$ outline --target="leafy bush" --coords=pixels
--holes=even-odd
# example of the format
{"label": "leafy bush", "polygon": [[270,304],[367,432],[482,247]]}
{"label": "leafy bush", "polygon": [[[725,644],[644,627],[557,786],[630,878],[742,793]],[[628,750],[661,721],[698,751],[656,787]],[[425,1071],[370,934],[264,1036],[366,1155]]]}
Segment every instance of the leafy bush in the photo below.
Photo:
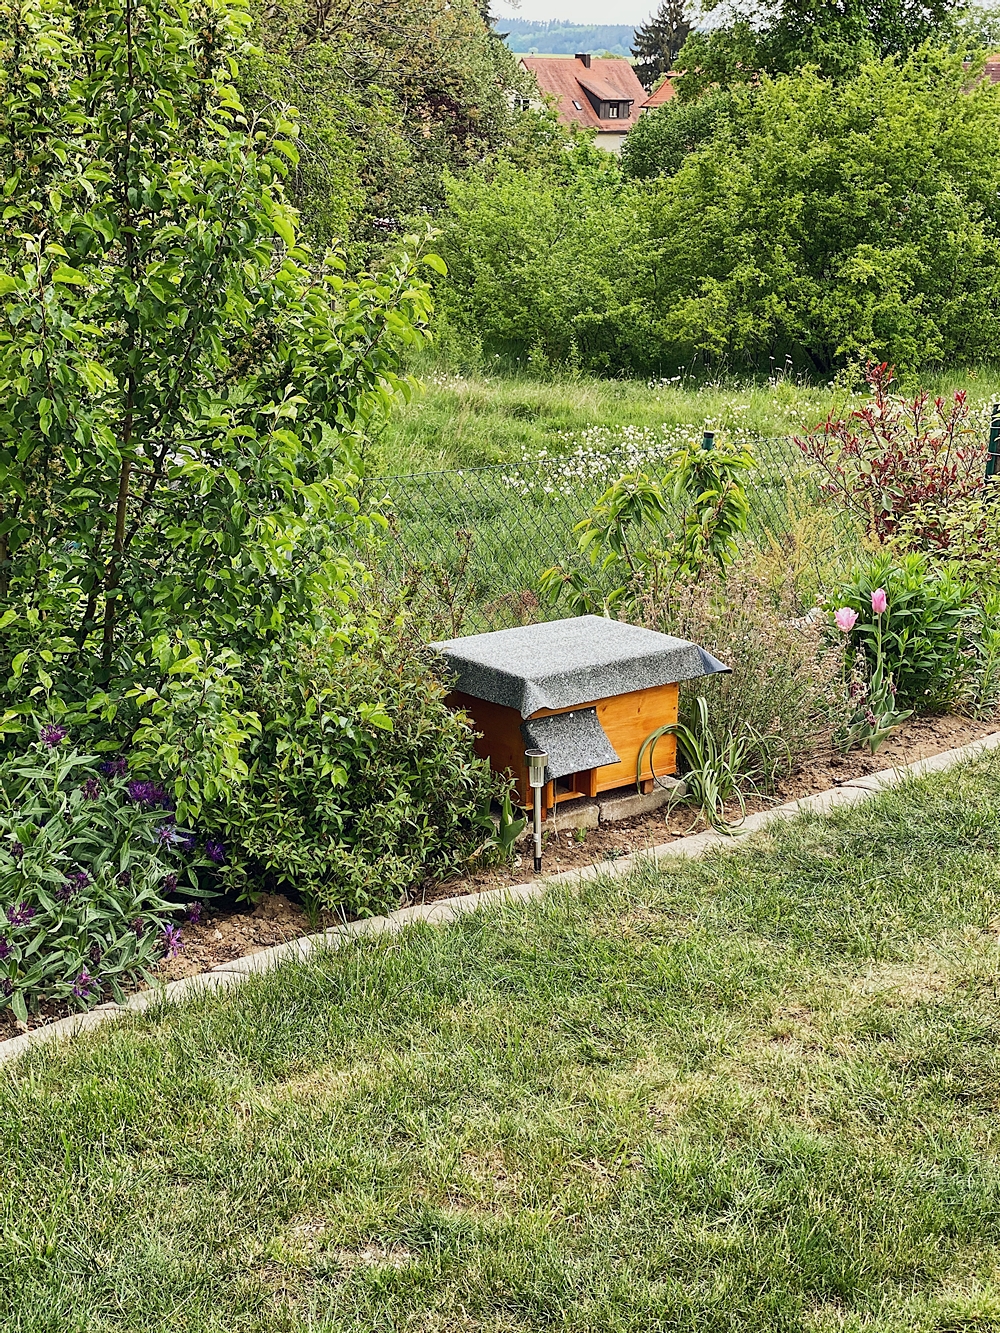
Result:
{"label": "leafy bush", "polygon": [[996,306],[1000,216],[1000,160],[991,150],[1000,122],[1000,97],[995,87],[971,80],[960,56],[922,49],[901,62],[853,61],[847,76],[834,82],[809,68],[732,91],[733,113],[721,118],[711,139],[685,158],[675,175],[649,183],[641,209],[652,287],[635,294],[652,305],[674,365],[699,352],[761,361],[770,354],[823,373],[853,357],[871,355],[909,368],[991,356],[999,331]]}
{"label": "leafy bush", "polygon": [[[679,588],[669,607],[651,598],[637,607],[642,624],[698,643],[732,668],[731,674],[690,682],[681,689],[681,721],[699,735],[709,728],[716,751],[723,752],[733,737],[739,742],[741,777],[765,791],[820,748],[830,731],[831,720],[846,707],[841,651],[826,641],[821,625],[801,616],[790,580],[780,590],[762,578],[752,557],[736,562],[724,576],[709,566],[698,581]],[[701,718],[698,699],[707,700],[707,713]]]}
{"label": "leafy bush", "polygon": [[973,515],[977,521],[975,530],[963,534],[966,546],[982,539],[990,513],[980,504],[969,509],[969,502],[981,500],[985,485],[986,443],[972,419],[965,390],[957,391],[949,403],[922,392],[910,400],[891,393],[895,373],[887,364],[870,364],[865,373],[872,395],[871,401],[840,419],[829,418],[820,429],[795,440],[803,454],[822,474],[822,490],[865,524],[866,534],[880,541],[903,534],[910,549],[931,549],[947,554],[959,538],[958,504],[966,524]]}
{"label": "leafy bush", "polygon": [[442,234],[436,244],[449,269],[436,286],[438,304],[452,328],[492,357],[528,361],[537,369],[559,364],[602,371],[649,363],[649,349],[642,346],[646,324],[641,311],[630,307],[639,279],[629,245],[635,228],[629,190],[623,186],[619,164],[611,155],[585,142],[562,155],[555,165],[521,170],[506,162],[447,182],[447,211],[438,219]]}
{"label": "leafy bush", "polygon": [[645,179],[673,175],[681,166],[686,156],[700,148],[716,134],[721,120],[732,114],[734,107],[733,99],[726,91],[714,90],[696,100],[686,102],[674,99],[655,111],[642,115],[636,125],[629,131],[622,149],[621,160],[626,177]]}
{"label": "leafy bush", "polygon": [[971,486],[963,493],[951,495],[945,504],[936,501],[919,501],[901,518],[892,538],[891,547],[902,552],[927,549],[946,559],[979,587],[1000,589],[1000,480],[993,480],[978,488]]}
{"label": "leafy bush", "polygon": [[980,591],[977,608],[977,619],[972,631],[972,642],[975,664],[972,689],[969,700],[970,708],[978,715],[992,715],[1000,710],[1000,589],[988,588]]}
{"label": "leafy bush", "polygon": [[438,677],[433,654],[404,626],[393,623],[392,613],[380,620],[361,621],[352,632],[320,635],[262,659],[246,683],[247,701],[261,719],[261,732],[246,748],[250,772],[213,826],[227,844],[229,885],[247,894],[266,881],[295,888],[315,907],[364,915],[397,906],[405,893],[426,877],[460,869],[486,840],[480,819],[503,786],[473,751],[473,734],[467,722],[444,704],[447,687]]}
{"label": "leafy bush", "polygon": [[662,375],[700,358],[763,365],[773,356],[822,375],[858,357],[876,357],[910,368],[992,356],[1000,331],[1000,159],[993,149],[1000,126],[1000,91],[966,71],[960,55],[922,49],[899,63],[852,57],[843,79],[825,79],[813,67],[711,95],[711,101],[643,117],[626,144],[623,168],[641,179],[616,179],[613,164],[582,167],[572,152],[562,166],[521,172],[509,166],[472,174],[449,188],[442,243],[451,271],[438,288],[452,324],[481,339],[486,354],[526,357],[537,345],[552,363]]}
{"label": "leafy bush", "polygon": [[[850,633],[851,650],[862,655],[869,675],[879,664],[878,642],[881,635],[883,670],[892,676],[899,704],[921,711],[936,711],[952,706],[964,696],[976,666],[970,635],[976,616],[973,587],[949,568],[939,569],[927,554],[914,553],[898,556],[891,553],[878,554],[860,568],[836,593],[836,606],[852,608],[859,618]],[[872,594],[883,588],[888,606],[880,615],[872,609]]]}
{"label": "leafy bush", "polygon": [[[238,752],[250,722],[233,687],[236,666],[291,626],[313,624],[318,603],[346,576],[336,537],[357,518],[346,453],[397,393],[410,392],[399,370],[404,347],[419,340],[430,311],[429,289],[408,256],[378,275],[345,280],[341,259],[311,257],[301,245],[281,180],[297,159],[296,126],[281,114],[247,118],[232,88],[235,59],[249,18],[239,0],[208,0],[199,10],[95,0],[84,23],[70,0],[28,1],[6,9],[0,37],[0,169],[7,201],[0,256],[0,731],[15,732],[46,694],[75,729],[109,727],[129,745],[144,719],[156,718],[144,738],[158,764],[178,758],[175,793],[182,815],[242,776]],[[194,717],[201,728],[197,750],[187,746]]]}
{"label": "leafy bush", "polygon": [[151,962],[180,948],[180,932],[174,921],[181,906],[174,895],[199,888],[196,869],[222,853],[210,843],[208,859],[196,852],[196,837],[173,824],[171,797],[157,782],[129,777],[124,760],[99,761],[66,745],[63,729],[49,724],[27,752],[0,762],[0,1008],[9,1005],[22,1020],[43,1001],[65,1002],[84,1008],[109,994],[120,1001],[125,980],[145,974]]}

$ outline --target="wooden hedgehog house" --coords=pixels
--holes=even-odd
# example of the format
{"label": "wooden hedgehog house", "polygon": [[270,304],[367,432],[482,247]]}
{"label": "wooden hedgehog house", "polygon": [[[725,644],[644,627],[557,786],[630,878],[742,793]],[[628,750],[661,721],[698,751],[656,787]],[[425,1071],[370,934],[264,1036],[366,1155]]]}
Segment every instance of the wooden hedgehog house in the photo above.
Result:
{"label": "wooden hedgehog house", "polygon": [[[525,749],[543,750],[548,756],[543,802],[546,813],[560,802],[637,784],[648,793],[655,783],[647,752],[640,772],[637,765],[644,742],[655,730],[677,722],[679,682],[730,670],[694,643],[599,616],[583,616],[434,643],[457,682],[447,702],[469,714],[478,733],[476,750],[494,769],[514,776],[521,805],[532,804]],[[655,747],[656,776],[676,773],[676,740],[668,734]]]}

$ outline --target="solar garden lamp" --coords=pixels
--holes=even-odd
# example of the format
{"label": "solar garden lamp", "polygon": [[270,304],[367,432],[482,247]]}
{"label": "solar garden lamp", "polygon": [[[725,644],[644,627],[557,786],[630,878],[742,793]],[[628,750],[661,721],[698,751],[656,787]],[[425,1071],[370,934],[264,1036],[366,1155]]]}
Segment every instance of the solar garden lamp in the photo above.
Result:
{"label": "solar garden lamp", "polygon": [[548,753],[537,749],[527,749],[525,753],[529,770],[529,781],[533,791],[534,870],[540,873],[542,866],[542,790],[545,784],[545,772],[548,760]]}

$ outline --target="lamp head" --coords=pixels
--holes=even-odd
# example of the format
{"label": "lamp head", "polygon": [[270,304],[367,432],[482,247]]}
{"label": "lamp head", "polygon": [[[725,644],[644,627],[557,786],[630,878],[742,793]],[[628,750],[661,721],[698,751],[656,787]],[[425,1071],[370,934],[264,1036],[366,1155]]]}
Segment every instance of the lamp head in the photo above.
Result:
{"label": "lamp head", "polygon": [[548,754],[542,750],[534,749],[525,750],[525,756],[528,762],[530,785],[534,788],[539,788],[545,786],[545,771],[548,760]]}

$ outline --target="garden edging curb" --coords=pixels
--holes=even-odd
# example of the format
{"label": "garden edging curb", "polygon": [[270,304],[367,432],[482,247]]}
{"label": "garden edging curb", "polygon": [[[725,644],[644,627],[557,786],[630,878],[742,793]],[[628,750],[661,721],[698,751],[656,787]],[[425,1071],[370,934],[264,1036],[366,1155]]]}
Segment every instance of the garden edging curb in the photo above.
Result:
{"label": "garden edging curb", "polygon": [[944,770],[1000,746],[1000,730],[968,744],[910,764],[846,781],[842,785],[748,816],[735,836],[709,830],[619,858],[547,876],[528,882],[399,909],[388,914],[352,922],[280,944],[217,966],[205,972],[135,993],[122,1005],[110,1002],[0,1042],[0,1063],[11,1061],[37,1044],[71,1038],[113,1019],[165,1002],[177,1002],[197,992],[227,988],[254,973],[271,970],[290,959],[304,959],[318,950],[332,949],[354,937],[398,932],[413,923],[444,924],[485,905],[525,901],[539,897],[550,885],[573,884],[605,877],[622,878],[646,861],[658,865],[675,858],[698,858],[711,848],[738,849],[746,835],[759,831],[774,821],[791,819],[803,812],[825,813],[838,807],[862,802],[909,779]]}

